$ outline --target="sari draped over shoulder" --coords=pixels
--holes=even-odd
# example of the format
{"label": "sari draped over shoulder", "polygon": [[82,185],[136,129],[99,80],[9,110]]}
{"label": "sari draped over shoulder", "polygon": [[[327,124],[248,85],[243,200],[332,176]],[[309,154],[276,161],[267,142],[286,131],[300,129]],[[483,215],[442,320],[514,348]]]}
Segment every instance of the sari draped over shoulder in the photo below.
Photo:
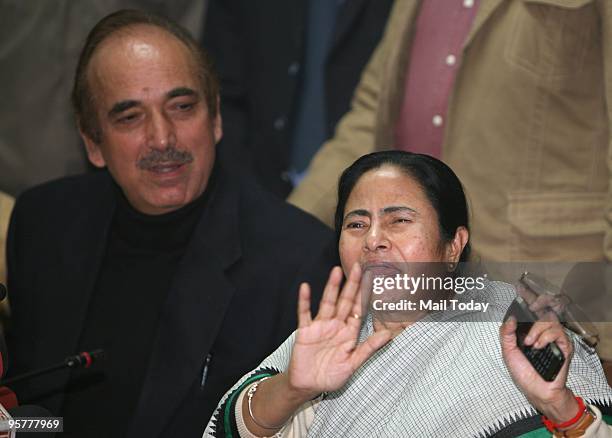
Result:
{"label": "sari draped over shoulder", "polygon": [[[516,292],[510,284],[488,281],[485,290],[462,294],[460,300],[484,299],[491,304],[486,313],[459,311],[433,312],[404,330],[376,353],[356,371],[343,388],[326,394],[311,408],[317,411],[307,433],[308,437],[355,437],[489,436],[518,421],[538,414],[512,381],[502,359],[499,332],[500,323]],[[237,436],[232,400],[248,385],[262,376],[282,372],[287,369],[295,336],[295,332],[256,369],[246,375],[224,396],[207,427],[203,437]],[[587,403],[599,406],[612,406],[612,391],[605,378],[598,357],[579,340],[573,336],[575,350],[567,384],[574,393],[583,397]],[[368,314],[360,333],[360,343],[373,332],[372,318]]]}

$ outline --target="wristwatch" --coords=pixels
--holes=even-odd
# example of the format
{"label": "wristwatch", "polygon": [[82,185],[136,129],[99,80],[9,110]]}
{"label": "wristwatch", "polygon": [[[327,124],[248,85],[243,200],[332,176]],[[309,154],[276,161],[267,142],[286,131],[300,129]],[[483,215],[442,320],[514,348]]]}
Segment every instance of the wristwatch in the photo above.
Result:
{"label": "wristwatch", "polygon": [[585,404],[584,410],[582,411],[582,415],[578,421],[573,425],[571,429],[565,430],[559,430],[555,427],[549,429],[547,424],[547,429],[552,433],[554,437],[560,437],[575,438],[584,436],[588,427],[592,425],[596,418],[595,414],[589,406]]}

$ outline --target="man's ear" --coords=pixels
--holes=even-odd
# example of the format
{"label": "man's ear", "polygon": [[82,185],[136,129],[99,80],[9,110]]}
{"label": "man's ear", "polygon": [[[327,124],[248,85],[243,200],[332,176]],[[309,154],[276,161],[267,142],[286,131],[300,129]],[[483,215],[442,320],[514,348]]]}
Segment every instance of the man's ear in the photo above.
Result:
{"label": "man's ear", "polygon": [[96,167],[101,168],[105,167],[106,163],[100,148],[100,144],[97,143],[87,134],[79,127],[79,131],[82,139],[85,145],[86,150],[89,161]]}
{"label": "man's ear", "polygon": [[216,145],[220,141],[223,135],[222,119],[221,115],[220,106],[220,99],[221,98],[217,97],[216,107],[217,107],[216,115],[212,122],[213,126],[213,133]]}
{"label": "man's ear", "polygon": [[447,250],[447,261],[454,263],[458,263],[460,259],[462,253],[469,239],[469,231],[463,226],[459,226],[456,231],[454,238],[448,243]]}

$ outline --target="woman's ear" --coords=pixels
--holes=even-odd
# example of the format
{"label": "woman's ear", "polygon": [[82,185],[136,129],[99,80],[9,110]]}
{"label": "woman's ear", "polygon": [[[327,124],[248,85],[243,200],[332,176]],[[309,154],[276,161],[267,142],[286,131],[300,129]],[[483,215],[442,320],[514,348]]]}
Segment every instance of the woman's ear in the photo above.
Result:
{"label": "woman's ear", "polygon": [[461,255],[469,239],[469,232],[465,226],[459,226],[456,231],[454,238],[447,244],[447,248],[446,259],[448,262],[457,263],[459,262]]}

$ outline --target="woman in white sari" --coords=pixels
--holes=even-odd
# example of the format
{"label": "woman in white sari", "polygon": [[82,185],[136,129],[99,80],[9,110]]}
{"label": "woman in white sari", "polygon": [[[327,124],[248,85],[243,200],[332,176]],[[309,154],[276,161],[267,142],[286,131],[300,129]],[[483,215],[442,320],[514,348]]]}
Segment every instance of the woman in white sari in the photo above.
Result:
{"label": "woman in white sari", "polygon": [[[577,404],[573,394],[580,394],[589,405],[609,406],[612,402],[612,390],[607,384],[597,357],[575,339],[573,348],[558,324],[535,325],[533,343],[557,339],[567,359],[554,383],[553,397],[533,397],[529,390],[533,385],[533,377],[518,373],[517,384],[526,386],[524,394],[515,384],[503,361],[499,335],[500,322],[516,293],[510,285],[487,281],[481,289],[458,295],[451,291],[443,298],[489,302],[486,317],[484,312],[433,312],[419,309],[409,312],[411,317],[399,321],[377,317],[375,312],[364,312],[359,291],[362,273],[384,271],[400,263],[433,262],[455,266],[469,256],[468,210],[462,187],[454,173],[440,161],[427,156],[390,150],[363,156],[345,171],[340,180],[336,223],[342,267],[332,271],[316,316],[311,318],[309,286],[302,285],[299,292],[298,330],[256,369],[246,375],[223,397],[203,436],[363,437],[368,436],[487,436],[504,431],[515,437],[519,431],[541,427],[532,422],[539,410],[559,425],[575,415]],[[512,364],[525,365],[507,342],[504,352]],[[511,324],[503,327],[506,341],[515,335]],[[344,271],[348,279],[340,291]],[[536,385],[538,391],[550,388]]]}

